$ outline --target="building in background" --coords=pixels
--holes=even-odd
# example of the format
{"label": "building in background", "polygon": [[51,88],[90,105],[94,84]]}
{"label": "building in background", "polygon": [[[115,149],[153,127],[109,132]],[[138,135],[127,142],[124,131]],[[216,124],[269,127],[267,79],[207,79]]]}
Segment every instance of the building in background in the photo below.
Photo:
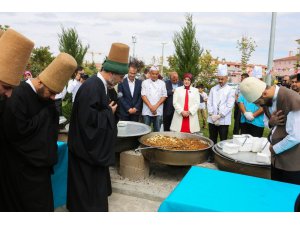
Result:
{"label": "building in background", "polygon": [[[241,82],[241,74],[243,73],[241,68],[242,66],[240,62],[223,61],[219,61],[216,63],[221,64],[227,64],[228,68],[229,83],[233,83],[237,84]],[[263,69],[263,76],[265,76],[267,67],[266,65],[256,64],[248,64],[246,70],[246,71],[250,76],[252,75],[252,71],[255,65],[256,66],[261,66]]]}
{"label": "building in background", "polygon": [[277,77],[278,80],[280,80],[282,76],[288,75],[288,76],[296,74],[298,71],[298,70],[296,66],[299,61],[299,56],[295,55],[293,55],[293,51],[290,51],[288,57],[281,58],[273,60],[273,69],[271,75]]}

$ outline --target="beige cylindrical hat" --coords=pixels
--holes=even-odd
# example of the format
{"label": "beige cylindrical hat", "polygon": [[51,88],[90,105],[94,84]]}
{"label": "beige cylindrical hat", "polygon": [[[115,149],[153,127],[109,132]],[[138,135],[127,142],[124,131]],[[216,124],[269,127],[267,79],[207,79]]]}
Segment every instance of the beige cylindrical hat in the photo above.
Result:
{"label": "beige cylindrical hat", "polygon": [[50,89],[56,93],[60,93],[63,89],[74,72],[77,67],[77,63],[75,59],[70,55],[66,53],[60,53],[48,66],[39,76],[39,78],[42,82],[45,85]]}
{"label": "beige cylindrical hat", "polygon": [[254,102],[259,99],[266,88],[266,83],[254,77],[248,77],[241,82],[240,86],[240,90],[242,94],[246,99],[249,102]]}
{"label": "beige cylindrical hat", "polygon": [[7,29],[2,35],[0,39],[0,81],[1,81],[10,85],[15,86],[19,85],[21,76],[24,72],[27,64],[30,57],[31,52],[34,46],[33,42],[24,36],[17,32],[12,29]]}

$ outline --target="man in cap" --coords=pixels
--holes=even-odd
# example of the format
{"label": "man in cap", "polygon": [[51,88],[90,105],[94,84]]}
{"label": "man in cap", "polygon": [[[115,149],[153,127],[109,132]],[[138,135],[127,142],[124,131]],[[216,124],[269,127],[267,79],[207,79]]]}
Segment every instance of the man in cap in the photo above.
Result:
{"label": "man in cap", "polygon": [[207,106],[209,117],[208,116],[209,130],[209,138],[216,144],[218,139],[218,135],[220,136],[220,140],[226,140],[228,135],[228,128],[231,123],[231,116],[232,110],[235,100],[235,93],[233,89],[227,84],[228,79],[227,72],[227,65],[218,64],[218,73],[217,78],[219,84],[215,86],[211,89],[208,97]]}
{"label": "man in cap", "polygon": [[108,86],[112,87],[121,82],[125,74],[128,73],[128,65],[129,47],[121,43],[113,43],[108,56],[104,62],[100,72],[86,80],[79,89],[75,97],[70,124],[68,144],[69,150],[67,193],[67,208],[71,211],[108,211],[108,197],[111,193],[109,170],[109,166],[114,165],[115,157],[114,147],[117,135],[117,128],[114,116],[117,106],[114,101],[109,102],[108,90]]}
{"label": "man in cap", "polygon": [[65,53],[60,53],[52,62],[38,77],[27,80],[14,89],[12,96],[7,102],[6,107],[3,113],[2,123],[4,124],[4,130],[5,142],[4,155],[6,170],[4,179],[6,187],[4,195],[5,199],[5,210],[10,211],[54,211],[51,181],[52,168],[57,163],[58,114],[56,110],[54,100],[56,94],[61,92],[69,79],[76,68],[77,64],[73,57]]}
{"label": "man in cap", "polygon": [[[270,143],[271,159],[271,179],[274,180],[292,183],[296,184],[300,184],[300,137],[300,131],[298,127],[300,123],[300,96],[295,92],[284,87],[279,87],[276,85],[268,86],[262,81],[254,77],[250,77],[241,82],[241,92],[247,100],[263,107],[265,114],[265,124],[269,124],[272,128],[269,139]],[[274,117],[278,117],[275,124],[271,121]]]}
{"label": "man in cap", "polygon": [[166,86],[165,82],[159,79],[158,78],[159,70],[157,66],[152,66],[150,69],[150,78],[143,81],[142,86],[141,94],[143,102],[142,116],[145,124],[149,125],[153,124],[154,132],[158,132],[160,129],[162,121],[163,109],[163,104],[167,97],[167,93]]}
{"label": "man in cap", "polygon": [[[8,29],[9,30],[5,31],[0,30],[0,94],[0,118],[1,120],[3,110],[4,110],[6,99],[10,97],[12,92],[13,88],[19,85],[20,81],[20,74],[23,74],[28,61],[32,50],[35,44],[30,40],[12,29]],[[4,211],[4,200],[2,200],[3,192],[5,189],[2,173],[6,170],[5,162],[3,154],[4,147],[3,138],[3,126],[0,122],[0,211]]]}

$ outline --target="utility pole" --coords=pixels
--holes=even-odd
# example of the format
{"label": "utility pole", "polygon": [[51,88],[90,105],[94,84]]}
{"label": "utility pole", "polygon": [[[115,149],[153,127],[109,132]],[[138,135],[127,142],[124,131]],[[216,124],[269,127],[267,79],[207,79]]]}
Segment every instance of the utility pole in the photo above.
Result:
{"label": "utility pole", "polygon": [[136,35],[134,35],[132,36],[133,50],[133,58],[135,58],[135,45],[137,41],[137,39]]}
{"label": "utility pole", "polygon": [[91,51],[87,53],[91,54],[92,58],[92,62],[94,62],[94,55],[98,54],[99,55],[103,54],[101,52],[97,52]]}
{"label": "utility pole", "polygon": [[162,45],[162,57],[161,70],[161,76],[163,76],[163,71],[164,57],[164,45],[168,44],[165,42],[163,42]]}
{"label": "utility pole", "polygon": [[268,60],[268,64],[266,80],[266,84],[270,86],[271,84],[271,72],[273,65],[274,46],[275,38],[276,19],[277,12],[272,12],[271,29],[270,36],[269,49]]}

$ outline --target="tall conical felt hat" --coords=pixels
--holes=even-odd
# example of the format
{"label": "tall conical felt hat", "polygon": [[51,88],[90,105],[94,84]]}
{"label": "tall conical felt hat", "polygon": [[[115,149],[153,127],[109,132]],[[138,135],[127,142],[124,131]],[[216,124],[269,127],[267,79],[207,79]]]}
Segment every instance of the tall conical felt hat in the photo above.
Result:
{"label": "tall conical felt hat", "polygon": [[42,82],[45,85],[50,89],[56,93],[60,93],[63,89],[74,72],[77,67],[77,63],[75,59],[70,55],[66,53],[60,53],[39,76],[39,78]]}
{"label": "tall conical felt hat", "polygon": [[0,39],[0,81],[1,81],[10,85],[15,86],[19,85],[21,76],[24,72],[27,64],[30,57],[31,52],[34,46],[33,42],[24,36],[17,32],[12,29],[7,29],[2,35]]}
{"label": "tall conical felt hat", "polygon": [[129,50],[129,46],[125,44],[119,43],[113,43],[110,50],[109,54],[107,58],[103,64],[103,69],[106,71],[113,72],[119,74],[124,74],[128,73],[128,66]]}

